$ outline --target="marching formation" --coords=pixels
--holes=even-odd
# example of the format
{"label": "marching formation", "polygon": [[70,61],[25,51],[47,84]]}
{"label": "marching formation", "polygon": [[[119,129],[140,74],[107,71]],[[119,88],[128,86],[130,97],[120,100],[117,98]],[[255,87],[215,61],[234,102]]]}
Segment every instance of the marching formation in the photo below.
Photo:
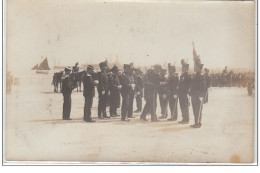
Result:
{"label": "marching formation", "polygon": [[[133,113],[141,113],[140,120],[147,121],[146,116],[151,114],[151,121],[155,123],[158,119],[166,119],[169,121],[177,121],[178,117],[178,103],[180,104],[182,119],[179,123],[188,124],[190,119],[189,110],[189,106],[192,106],[195,123],[191,127],[196,128],[200,128],[201,124],[203,104],[208,101],[208,89],[210,85],[210,77],[206,68],[204,69],[205,73],[202,72],[203,66],[198,55],[196,53],[193,49],[194,70],[194,74],[189,74],[189,64],[182,59],[181,62],[182,68],[182,72],[180,76],[177,74],[175,64],[168,63],[168,69],[159,65],[154,65],[144,73],[139,69],[135,69],[133,63],[128,64],[124,64],[122,72],[115,64],[110,70],[108,66],[107,61],[99,63],[100,71],[96,73],[93,66],[89,65],[85,71],[81,75],[84,88],[83,89],[83,96],[85,97],[84,116],[84,121],[89,122],[95,122],[91,117],[91,111],[95,94],[95,88],[97,89],[98,99],[98,119],[110,118],[120,116],[122,121],[130,121],[130,118],[133,118]],[[62,93],[64,98],[63,109],[63,120],[70,120],[71,104],[71,95],[72,91],[77,85],[78,63],[71,69],[68,67],[64,69],[65,73],[61,76],[62,88]],[[161,112],[161,116],[157,117],[156,113],[157,105],[157,97],[159,97]],[[133,110],[134,99],[136,103],[137,110]],[[121,105],[121,116],[117,113]],[[143,108],[142,97],[145,101],[145,104]],[[107,113],[107,107],[109,107],[109,116]],[[168,113],[168,105],[170,110]]]}

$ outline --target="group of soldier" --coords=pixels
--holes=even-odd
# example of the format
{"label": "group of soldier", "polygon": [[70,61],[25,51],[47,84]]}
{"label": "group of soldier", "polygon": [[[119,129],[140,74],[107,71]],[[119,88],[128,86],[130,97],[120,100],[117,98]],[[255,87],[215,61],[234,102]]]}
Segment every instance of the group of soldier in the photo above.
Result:
{"label": "group of soldier", "polygon": [[[233,72],[233,70],[228,71],[226,66],[225,69],[221,72],[223,73],[214,73],[214,72],[210,74],[211,80],[211,86],[214,87],[242,87],[244,88],[249,86],[247,85],[254,85],[254,73],[252,72]],[[253,87],[255,86],[250,86]]]}
{"label": "group of soldier", "polygon": [[[182,71],[180,77],[176,71],[176,66],[169,63],[168,65],[168,69],[159,65],[154,65],[144,73],[139,69],[134,68],[133,63],[129,64],[124,64],[122,72],[115,64],[110,70],[108,66],[107,61],[99,63],[100,71],[95,73],[94,67],[89,64],[82,77],[83,85],[84,86],[83,95],[85,97],[84,116],[84,121],[89,122],[95,122],[91,117],[91,111],[95,94],[95,88],[97,88],[98,94],[98,118],[101,119],[119,116],[117,112],[121,102],[121,121],[129,121],[133,116],[133,105],[135,99],[137,109],[134,113],[141,113],[140,120],[147,121],[146,117],[150,113],[152,122],[158,121],[158,118],[170,121],[177,121],[178,117],[178,100],[180,105],[182,116],[182,120],[178,122],[184,124],[189,124],[189,106],[192,105],[195,123],[190,127],[197,128],[201,128],[201,122],[203,103],[206,103],[208,99],[208,89],[210,85],[210,77],[206,68],[204,69],[205,73],[202,73],[203,65],[198,58],[194,60],[194,74],[189,74],[189,64],[181,59]],[[71,102],[71,96],[72,90],[76,87],[70,73],[76,69],[65,68],[65,72],[62,78],[62,91],[64,99],[63,108],[63,120],[70,120]],[[161,116],[157,118],[156,112],[158,95],[159,97],[161,112]],[[143,96],[146,103],[142,107],[142,100]],[[106,108],[109,107],[109,117],[107,114]],[[168,104],[171,111],[168,113]],[[167,119],[168,115],[169,113],[169,119]]]}

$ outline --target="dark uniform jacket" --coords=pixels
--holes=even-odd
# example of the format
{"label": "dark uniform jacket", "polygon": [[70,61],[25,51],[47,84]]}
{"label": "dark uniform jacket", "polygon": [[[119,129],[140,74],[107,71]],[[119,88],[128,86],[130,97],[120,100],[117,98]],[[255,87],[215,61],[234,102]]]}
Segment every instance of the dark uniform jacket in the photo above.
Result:
{"label": "dark uniform jacket", "polygon": [[69,75],[65,75],[67,76],[63,76],[62,81],[62,93],[65,94],[71,94],[73,89],[72,82]]}
{"label": "dark uniform jacket", "polygon": [[191,78],[190,74],[186,73],[182,73],[180,77],[179,89],[178,90],[179,95],[185,95],[189,94],[191,85]]}
{"label": "dark uniform jacket", "polygon": [[[169,89],[167,83],[164,85],[160,85],[158,92],[159,95],[163,95],[164,94],[168,95],[169,93]],[[163,76],[160,76],[160,82],[167,82],[167,77]]]}
{"label": "dark uniform jacket", "polygon": [[109,86],[107,74],[103,72],[99,72],[98,74],[98,78],[99,82],[97,87],[99,95],[100,94],[102,93],[102,91],[108,92],[109,87],[108,84]]}
{"label": "dark uniform jacket", "polygon": [[124,73],[120,76],[120,82],[122,86],[121,90],[121,94],[131,94],[129,93],[133,92],[133,88],[132,88],[131,84],[134,84],[134,79],[130,74]]}
{"label": "dark uniform jacket", "polygon": [[204,75],[200,74],[199,75],[198,73],[194,75],[192,79],[191,87],[190,91],[190,95],[194,97],[194,96],[197,97],[205,97],[207,87],[206,89],[206,81]]}
{"label": "dark uniform jacket", "polygon": [[151,91],[155,91],[157,92],[160,86],[160,75],[158,74],[153,70],[148,70],[145,76],[144,81],[144,98],[146,99],[150,99],[151,95],[150,96]]}
{"label": "dark uniform jacket", "polygon": [[108,76],[108,90],[110,91],[114,91],[118,90],[118,86],[120,85],[119,79],[117,74],[111,73],[109,73]]}
{"label": "dark uniform jacket", "polygon": [[176,73],[173,75],[168,77],[167,82],[167,83],[169,90],[169,94],[172,95],[178,95],[179,79],[179,77],[177,73]]}
{"label": "dark uniform jacket", "polygon": [[94,81],[91,75],[87,73],[84,73],[82,79],[84,88],[83,95],[85,97],[94,97],[95,95],[95,86]]}

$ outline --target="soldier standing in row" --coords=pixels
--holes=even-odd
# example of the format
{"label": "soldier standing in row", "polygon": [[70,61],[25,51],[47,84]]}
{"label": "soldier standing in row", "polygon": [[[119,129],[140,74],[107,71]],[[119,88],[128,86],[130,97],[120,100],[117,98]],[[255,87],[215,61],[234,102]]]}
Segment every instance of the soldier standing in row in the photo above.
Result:
{"label": "soldier standing in row", "polygon": [[98,90],[99,99],[98,104],[98,118],[102,119],[105,118],[110,118],[107,115],[106,110],[107,102],[107,98],[109,93],[108,86],[108,78],[106,73],[108,68],[107,63],[107,61],[103,62],[102,61],[99,65],[101,70],[102,71],[98,73],[99,83],[97,88]]}
{"label": "soldier standing in row", "polygon": [[130,69],[128,75],[128,76],[130,80],[130,82],[133,87],[134,88],[130,90],[129,93],[129,104],[127,113],[127,117],[130,118],[134,118],[133,115],[133,107],[135,92],[135,81],[134,70],[133,63],[130,64]]}
{"label": "soldier standing in row", "polygon": [[133,80],[131,78],[132,69],[130,65],[128,64],[124,64],[124,71],[120,78],[120,82],[122,86],[121,92],[122,98],[121,115],[121,120],[124,121],[129,121],[129,119],[127,117],[129,109],[130,95],[134,90],[135,85]]}
{"label": "soldier standing in row", "polygon": [[158,118],[163,119],[167,118],[168,114],[168,106],[169,96],[169,92],[167,83],[167,79],[166,75],[167,71],[166,69],[161,69],[160,72],[160,86],[158,91],[160,104],[161,110],[161,117]]}
{"label": "soldier standing in row", "polygon": [[93,102],[93,98],[95,95],[95,87],[98,83],[98,81],[93,79],[93,76],[94,70],[93,66],[89,65],[87,68],[87,70],[83,75],[82,77],[83,83],[84,88],[83,95],[85,98],[84,115],[84,121],[89,122],[95,122],[91,117],[91,110]]}
{"label": "soldier standing in row", "polygon": [[140,118],[141,119],[145,121],[147,120],[146,117],[146,116],[149,112],[151,115],[151,121],[154,122],[158,121],[157,118],[156,113],[156,109],[157,95],[158,89],[160,85],[160,77],[159,73],[160,71],[160,67],[159,65],[155,65],[151,68],[153,69],[148,70],[145,77],[145,86],[144,95],[146,102],[146,103],[143,110],[141,115]]}
{"label": "soldier standing in row", "polygon": [[200,128],[201,126],[202,112],[203,106],[203,102],[205,99],[206,89],[207,91],[205,76],[201,74],[203,67],[203,63],[202,65],[199,58],[195,58],[197,59],[194,59],[194,68],[195,74],[192,79],[191,87],[190,92],[192,105],[195,123],[196,124],[191,125],[191,127],[196,128]]}
{"label": "soldier standing in row", "polygon": [[135,74],[136,80],[135,78],[136,84],[135,90],[136,96],[136,103],[137,111],[136,109],[135,113],[140,113],[142,110],[142,106],[143,90],[143,80],[142,71],[139,69],[135,69]]}
{"label": "soldier standing in row", "polygon": [[189,102],[188,95],[190,90],[191,82],[191,77],[188,72],[189,68],[189,64],[188,64],[183,60],[181,60],[182,68],[182,73],[180,77],[179,89],[178,91],[180,106],[182,114],[182,121],[178,122],[184,124],[190,123],[189,122]]}
{"label": "soldier standing in row", "polygon": [[72,81],[70,76],[71,70],[69,67],[66,67],[64,71],[65,72],[62,77],[62,92],[64,100],[63,107],[63,120],[72,120],[70,119],[71,105],[71,95],[73,88],[73,86]]}
{"label": "soldier standing in row", "polygon": [[169,62],[168,67],[169,76],[167,80],[169,91],[169,105],[171,113],[171,118],[167,120],[172,121],[176,121],[178,117],[177,105],[178,101],[178,93],[179,77],[177,73],[175,73],[176,71],[176,67],[171,65]]}
{"label": "soldier standing in row", "polygon": [[118,68],[115,64],[111,70],[111,79],[109,81],[110,99],[110,117],[114,117],[117,116],[117,109],[120,105],[120,90],[122,86],[121,87],[120,82],[118,76],[119,69]]}

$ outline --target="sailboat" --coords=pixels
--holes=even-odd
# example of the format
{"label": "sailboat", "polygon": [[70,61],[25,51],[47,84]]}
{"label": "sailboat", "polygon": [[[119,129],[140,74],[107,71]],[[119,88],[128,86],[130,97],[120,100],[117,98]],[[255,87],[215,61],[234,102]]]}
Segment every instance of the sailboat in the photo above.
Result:
{"label": "sailboat", "polygon": [[48,70],[50,70],[48,63],[48,61],[46,57],[40,64],[39,67],[37,63],[34,67],[33,66],[31,70],[36,70],[36,73],[41,74],[48,74]]}

